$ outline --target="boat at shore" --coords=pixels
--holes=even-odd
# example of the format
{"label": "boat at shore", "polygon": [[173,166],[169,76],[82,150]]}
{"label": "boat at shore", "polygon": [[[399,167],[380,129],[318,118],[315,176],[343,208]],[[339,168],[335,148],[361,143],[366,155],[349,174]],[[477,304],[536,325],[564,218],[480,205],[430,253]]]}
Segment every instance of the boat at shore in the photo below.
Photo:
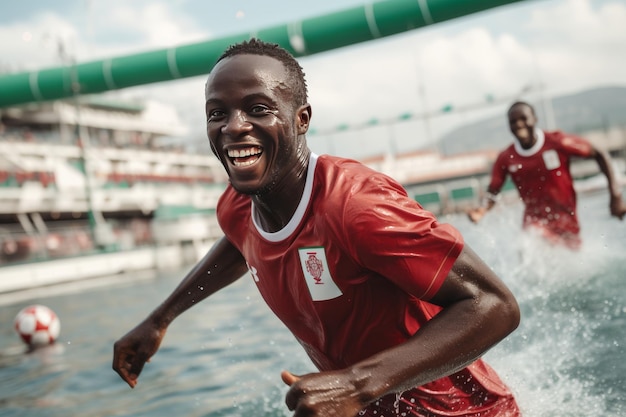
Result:
{"label": "boat at shore", "polygon": [[190,152],[176,140],[186,131],[173,108],[154,102],[107,101],[101,97],[81,97],[79,101],[55,101],[0,110],[0,293],[93,277],[147,269],[175,267],[196,261],[221,233],[215,217],[215,205],[227,182],[222,166],[212,155]]}

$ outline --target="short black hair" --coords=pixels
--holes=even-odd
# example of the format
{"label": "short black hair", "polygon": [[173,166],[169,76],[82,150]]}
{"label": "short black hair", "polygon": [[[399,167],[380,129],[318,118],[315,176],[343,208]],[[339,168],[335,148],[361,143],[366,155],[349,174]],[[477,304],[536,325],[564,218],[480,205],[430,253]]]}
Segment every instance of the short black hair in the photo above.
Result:
{"label": "short black hair", "polygon": [[292,82],[293,96],[298,106],[306,104],[308,100],[307,86],[303,69],[293,55],[277,44],[266,42],[256,38],[252,38],[249,40],[234,44],[227,48],[219,58],[216,63],[226,58],[244,54],[248,54],[266,56],[274,58],[282,63],[289,74]]}
{"label": "short black hair", "polygon": [[528,107],[531,111],[534,116],[535,114],[535,110],[533,106],[527,102],[523,101],[515,101],[509,108],[507,114],[510,114],[513,109],[520,106],[524,106]]}

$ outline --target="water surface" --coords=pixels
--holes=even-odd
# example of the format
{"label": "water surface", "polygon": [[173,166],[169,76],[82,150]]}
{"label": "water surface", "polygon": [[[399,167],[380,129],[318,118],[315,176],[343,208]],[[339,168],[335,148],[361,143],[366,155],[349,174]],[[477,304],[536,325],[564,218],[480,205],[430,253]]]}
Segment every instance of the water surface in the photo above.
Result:
{"label": "water surface", "polygon": [[[135,325],[176,286],[186,269],[126,277],[97,286],[29,295],[2,302],[0,315],[0,416],[12,417],[25,416],[110,416],[191,417],[244,416],[275,417],[290,416],[283,401],[286,390],[279,377],[282,369],[302,374],[314,370],[298,344],[262,302],[250,278],[246,277],[180,316],[171,326],[159,352],[145,368],[137,387],[132,390],[111,370],[112,346],[115,340]],[[441,217],[441,221],[452,223],[462,231],[467,242],[481,255],[513,290],[522,308],[522,322],[517,331],[484,356],[513,390],[526,417],[626,416],[626,336],[626,223],[608,217],[608,195],[600,193],[581,198],[580,209],[584,246],[578,253],[544,247],[539,241],[520,237],[521,206],[500,207],[489,213],[480,225],[472,225],[461,215]],[[59,344],[27,355],[11,325],[18,310],[31,303],[43,303],[56,311],[62,322]]]}

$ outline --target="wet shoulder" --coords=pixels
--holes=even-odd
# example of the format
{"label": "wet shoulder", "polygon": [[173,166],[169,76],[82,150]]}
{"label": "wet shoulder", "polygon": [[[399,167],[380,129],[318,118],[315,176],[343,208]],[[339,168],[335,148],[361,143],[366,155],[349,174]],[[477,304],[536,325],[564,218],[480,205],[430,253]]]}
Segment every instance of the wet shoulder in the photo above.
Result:
{"label": "wet shoulder", "polygon": [[323,202],[317,205],[318,213],[324,213],[326,221],[355,225],[371,217],[379,218],[383,212],[388,214],[401,210],[421,211],[422,209],[417,202],[410,198],[403,186],[394,179],[355,160],[333,157],[320,157],[316,171],[316,182],[320,182],[314,198]]}
{"label": "wet shoulder", "polygon": [[514,143],[511,143],[504,149],[499,153],[496,159],[496,163],[502,164],[502,163],[506,164],[513,157],[517,155],[517,152],[515,151],[515,147]]}
{"label": "wet shoulder", "polygon": [[576,135],[558,130],[545,133],[545,143],[544,148],[549,149],[556,149],[570,155],[574,155],[584,157],[591,155],[593,151],[593,147],[590,142],[583,138]]}
{"label": "wet shoulder", "polygon": [[332,200],[333,204],[337,204],[340,201],[347,202],[354,199],[372,192],[377,193],[386,192],[399,193],[406,196],[406,192],[402,186],[395,180],[385,174],[375,170],[356,160],[326,155],[319,156],[318,165],[315,172],[315,179],[316,187],[319,193],[318,197],[322,197],[327,200]]}

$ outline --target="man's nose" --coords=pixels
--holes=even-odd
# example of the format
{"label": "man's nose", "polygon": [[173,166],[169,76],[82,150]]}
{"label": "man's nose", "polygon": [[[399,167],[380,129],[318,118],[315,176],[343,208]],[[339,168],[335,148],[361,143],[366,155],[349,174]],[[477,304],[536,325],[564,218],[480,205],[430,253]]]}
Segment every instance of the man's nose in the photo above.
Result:
{"label": "man's nose", "polygon": [[243,132],[247,132],[252,128],[252,124],[248,120],[247,115],[242,111],[239,110],[231,112],[224,126],[222,126],[222,133],[232,136],[237,136]]}

